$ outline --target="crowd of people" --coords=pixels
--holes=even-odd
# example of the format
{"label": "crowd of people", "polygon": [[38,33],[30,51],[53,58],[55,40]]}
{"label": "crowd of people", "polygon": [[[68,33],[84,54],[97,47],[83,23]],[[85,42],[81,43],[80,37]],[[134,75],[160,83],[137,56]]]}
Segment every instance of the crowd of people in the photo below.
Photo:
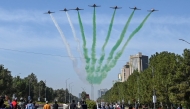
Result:
{"label": "crowd of people", "polygon": [[18,101],[18,98],[15,97],[11,100],[8,96],[4,95],[6,96],[0,96],[0,109],[34,109],[38,108],[35,106],[35,102],[34,102],[31,100],[27,100],[21,97]]}
{"label": "crowd of people", "polygon": [[[18,100],[15,96],[12,100],[7,96],[6,95],[4,96],[0,96],[0,109],[36,109],[39,107],[34,104],[36,103],[31,100],[27,100],[22,98],[22,97],[19,99]],[[78,104],[75,103],[75,101],[74,99],[70,105],[67,104],[63,105],[63,109],[87,109],[87,104],[86,106],[85,102],[78,102]],[[45,101],[47,102],[43,105],[42,106],[41,108],[46,109],[58,109],[59,106],[56,100],[53,105],[50,105],[48,101]]]}

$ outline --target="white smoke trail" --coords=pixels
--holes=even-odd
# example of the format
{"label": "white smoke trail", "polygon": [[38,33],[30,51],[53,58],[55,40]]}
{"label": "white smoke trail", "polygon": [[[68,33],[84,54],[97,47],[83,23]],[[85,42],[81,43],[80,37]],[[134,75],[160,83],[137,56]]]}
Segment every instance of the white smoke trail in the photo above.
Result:
{"label": "white smoke trail", "polygon": [[78,38],[76,37],[76,33],[73,25],[70,18],[69,14],[66,12],[66,15],[68,19],[70,26],[71,27],[74,38],[77,43],[77,49],[80,55],[81,60],[83,63],[84,65],[84,58],[81,51],[80,46],[80,42]]}
{"label": "white smoke trail", "polygon": [[65,37],[59,26],[53,16],[50,14],[51,17],[53,22],[54,22],[55,25],[59,32],[66,47],[67,52],[71,60],[75,60],[75,59],[71,53],[71,51],[68,43],[67,42]]}
{"label": "white smoke trail", "polygon": [[77,69],[77,62],[76,57],[75,59],[71,53],[71,51],[68,43],[67,42],[65,37],[59,26],[53,16],[50,14],[50,15],[52,19],[52,21],[53,21],[61,36],[66,47],[67,51],[68,54],[73,63],[73,67],[75,71],[79,77],[84,83],[88,83],[85,77],[86,77],[86,75],[84,65],[79,69],[78,67]]}

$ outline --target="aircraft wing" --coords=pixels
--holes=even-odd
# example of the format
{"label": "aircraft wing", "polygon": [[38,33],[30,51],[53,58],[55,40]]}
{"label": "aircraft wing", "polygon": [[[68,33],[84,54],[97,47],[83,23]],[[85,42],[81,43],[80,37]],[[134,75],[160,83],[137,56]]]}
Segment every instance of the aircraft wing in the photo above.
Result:
{"label": "aircraft wing", "polygon": [[121,9],[123,7],[118,7],[115,9]]}

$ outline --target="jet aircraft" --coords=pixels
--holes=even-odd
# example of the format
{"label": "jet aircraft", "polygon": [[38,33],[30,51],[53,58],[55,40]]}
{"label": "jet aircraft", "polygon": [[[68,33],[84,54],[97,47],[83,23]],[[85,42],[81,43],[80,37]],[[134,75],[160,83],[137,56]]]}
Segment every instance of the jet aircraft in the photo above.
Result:
{"label": "jet aircraft", "polygon": [[50,10],[47,12],[43,14],[49,14],[54,13],[56,12],[51,12]]}
{"label": "jet aircraft", "polygon": [[114,6],[116,7],[111,7],[109,8],[117,9],[121,9],[123,7]]}
{"label": "jet aircraft", "polygon": [[152,9],[150,10],[146,10],[150,12],[158,11],[159,10]]}
{"label": "jet aircraft", "polygon": [[142,10],[140,9],[139,9],[136,7],[133,8],[129,7],[131,9],[138,10]]}
{"label": "jet aircraft", "polygon": [[70,11],[65,8],[62,10],[59,11],[66,11],[64,12],[68,11]]}
{"label": "jet aircraft", "polygon": [[87,5],[90,7],[101,7],[95,4],[91,5]]}
{"label": "jet aircraft", "polygon": [[81,9],[77,7],[76,9],[69,9],[71,10],[75,10],[80,11],[78,10],[83,10],[85,9]]}

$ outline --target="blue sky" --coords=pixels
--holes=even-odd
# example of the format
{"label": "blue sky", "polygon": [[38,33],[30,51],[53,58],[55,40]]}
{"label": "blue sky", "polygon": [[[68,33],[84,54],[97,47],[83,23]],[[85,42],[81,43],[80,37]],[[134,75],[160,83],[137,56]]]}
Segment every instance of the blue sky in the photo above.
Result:
{"label": "blue sky", "polygon": [[[123,9],[117,10],[110,39],[106,49],[106,54],[108,54],[115,42],[119,37],[124,25],[132,11],[128,8],[136,6],[142,9],[141,11],[136,11],[130,24],[124,40],[126,40],[129,35],[140,23],[148,13],[147,10],[153,8],[157,9],[160,11],[152,13],[143,27],[133,38],[127,46],[125,51],[117,63],[117,64],[108,74],[107,78],[99,85],[94,86],[95,99],[97,96],[97,90],[101,88],[110,88],[112,85],[112,81],[117,79],[117,75],[124,64],[129,60],[129,56],[141,52],[145,55],[150,56],[156,52],[167,51],[182,54],[184,48],[189,48],[188,44],[179,40],[181,38],[190,41],[189,33],[190,27],[190,19],[189,8],[190,1],[188,0],[179,1],[175,0],[107,0],[48,0],[44,1],[36,0],[5,0],[0,2],[0,25],[0,64],[2,64],[11,71],[13,76],[20,74],[21,77],[25,77],[33,72],[37,75],[38,79],[47,81],[47,85],[56,89],[61,88],[65,88],[65,80],[69,77],[68,83],[73,82],[73,93],[78,97],[78,93],[82,91],[83,86],[88,93],[92,92],[89,85],[80,80],[73,68],[72,62],[68,56],[65,46],[57,29],[52,21],[50,16],[43,13],[49,10],[57,12],[53,15],[63,32],[75,58],[80,56],[76,49],[77,45],[75,41],[65,13],[58,11],[65,8],[69,9],[78,7],[85,9],[80,12],[87,41],[87,47],[89,50],[89,55],[92,42],[92,20],[93,8],[88,7],[88,5],[96,3],[97,5],[101,5],[101,7],[96,9],[97,29],[97,44],[96,48],[97,52],[97,57],[99,57],[101,52],[100,52],[106,36],[110,20],[114,10],[108,7],[113,6],[119,6]],[[76,11],[68,11],[75,28],[77,36],[82,44],[82,40]],[[38,53],[55,55],[57,56],[44,55],[29,53],[25,53],[8,50],[3,49],[8,49]],[[121,45],[118,50],[122,47]]]}

